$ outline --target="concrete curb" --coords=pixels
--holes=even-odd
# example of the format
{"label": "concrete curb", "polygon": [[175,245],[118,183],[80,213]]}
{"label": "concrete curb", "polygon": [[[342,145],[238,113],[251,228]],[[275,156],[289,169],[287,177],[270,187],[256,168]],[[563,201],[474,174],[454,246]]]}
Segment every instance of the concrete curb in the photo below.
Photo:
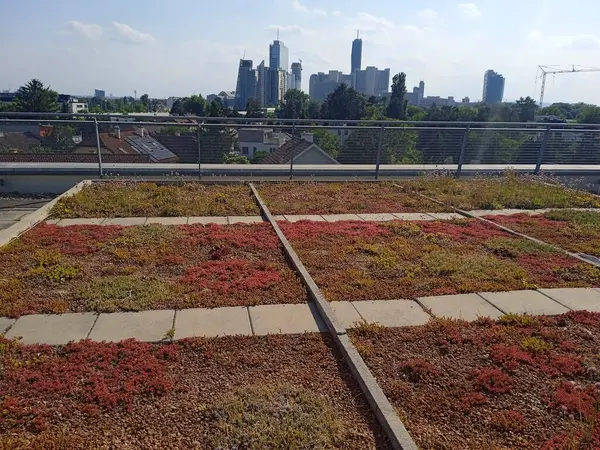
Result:
{"label": "concrete curb", "polygon": [[345,329],[336,317],[330,304],[323,296],[320,290],[300,260],[298,256],[269,211],[253,184],[249,183],[251,189],[258,203],[265,218],[270,222],[279,238],[292,264],[300,276],[326,325],[350,369],[389,440],[394,450],[418,450],[418,447],[401,421],[396,411],[387,398],[371,372],[346,333]]}
{"label": "concrete curb", "polygon": [[88,180],[85,180],[80,182],[62,194],[26,217],[5,230],[0,231],[0,247],[4,246],[48,217],[52,208],[62,198],[74,195],[92,182]]}

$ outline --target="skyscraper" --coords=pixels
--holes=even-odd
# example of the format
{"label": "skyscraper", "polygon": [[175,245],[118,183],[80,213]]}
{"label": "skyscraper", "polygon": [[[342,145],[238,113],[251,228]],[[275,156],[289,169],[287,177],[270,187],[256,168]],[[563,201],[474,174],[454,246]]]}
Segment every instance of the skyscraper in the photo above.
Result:
{"label": "skyscraper", "polygon": [[256,70],[253,70],[253,60],[248,60],[240,59],[236,88],[235,103],[238,109],[244,110],[246,107],[249,99],[256,96],[257,86]]}
{"label": "skyscraper", "polygon": [[359,33],[357,30],[357,38],[353,41],[352,45],[351,58],[351,69],[350,73],[352,74],[355,70],[361,70],[362,50],[362,41],[359,37]]}
{"label": "skyscraper", "polygon": [[289,71],[288,58],[288,49],[281,40],[274,40],[269,49],[269,56],[270,68],[275,69],[281,69],[287,72]]}
{"label": "skyscraper", "polygon": [[295,89],[302,90],[301,83],[302,66],[301,62],[294,62],[291,66],[292,78],[292,82],[289,87],[291,89]]}
{"label": "skyscraper", "polygon": [[505,83],[505,79],[502,75],[497,73],[493,70],[489,70],[485,72],[483,90],[483,97],[482,101],[486,104],[494,104],[501,103],[503,99],[504,89]]}

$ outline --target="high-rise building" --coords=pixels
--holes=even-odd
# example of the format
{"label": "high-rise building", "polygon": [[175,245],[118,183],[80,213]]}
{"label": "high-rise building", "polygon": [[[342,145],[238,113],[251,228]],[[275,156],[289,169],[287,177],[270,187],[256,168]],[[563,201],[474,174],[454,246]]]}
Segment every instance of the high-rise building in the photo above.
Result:
{"label": "high-rise building", "polygon": [[357,30],[357,38],[353,41],[352,45],[351,58],[351,75],[355,71],[361,69],[362,53],[362,39],[359,38],[359,33]]}
{"label": "high-rise building", "polygon": [[271,104],[270,100],[271,96],[271,81],[270,68],[265,66],[265,61],[263,60],[257,67],[257,99],[262,107],[267,106]]}
{"label": "high-rise building", "polygon": [[269,49],[269,58],[270,68],[281,69],[287,72],[289,71],[288,58],[288,49],[281,40],[274,40]]}
{"label": "high-rise building", "polygon": [[485,72],[483,90],[483,97],[482,101],[486,104],[494,104],[501,103],[503,99],[504,90],[505,82],[505,78],[501,74],[497,73],[493,70],[489,70]]}
{"label": "high-rise building", "polygon": [[269,104],[275,106],[279,105],[283,100],[286,92],[288,88],[288,72],[284,70],[275,68],[271,68],[269,69],[271,81],[271,88],[270,99]]}
{"label": "high-rise building", "polygon": [[94,96],[98,98],[105,98],[105,92],[106,91],[102,90],[95,89]]}
{"label": "high-rise building", "polygon": [[343,83],[344,83],[350,86],[352,79],[351,75],[344,74],[340,71],[331,70],[327,73],[321,72],[311,75],[309,82],[309,95],[312,100],[323,101],[327,99],[327,96]]}
{"label": "high-rise building", "polygon": [[389,91],[390,81],[390,69],[378,70],[378,67],[369,66],[362,70],[355,70],[352,74],[352,87],[361,93],[367,96],[379,96],[384,95]]}
{"label": "high-rise building", "polygon": [[246,108],[249,99],[256,96],[257,86],[256,70],[253,70],[253,60],[248,60],[240,59],[236,88],[235,103],[238,109],[243,110]]}
{"label": "high-rise building", "polygon": [[291,82],[289,88],[291,89],[295,89],[302,90],[301,84],[301,80],[302,68],[301,62],[294,62],[291,66]]}

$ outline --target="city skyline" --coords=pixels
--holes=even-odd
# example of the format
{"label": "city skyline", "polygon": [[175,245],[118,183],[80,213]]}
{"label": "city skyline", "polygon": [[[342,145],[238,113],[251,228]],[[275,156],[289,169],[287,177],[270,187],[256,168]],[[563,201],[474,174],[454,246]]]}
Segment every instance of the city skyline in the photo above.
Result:
{"label": "city skyline", "polygon": [[[0,74],[0,90],[15,89],[35,76],[58,91],[79,94],[92,94],[96,87],[116,96],[147,93],[152,97],[184,96],[198,93],[205,95],[235,89],[237,68],[242,57],[258,62],[269,59],[265,47],[275,39],[277,28],[289,51],[289,64],[301,60],[306,79],[310,74],[333,69],[349,73],[352,40],[359,29],[362,42],[362,66],[390,67],[392,75],[401,71],[407,74],[407,88],[426,80],[429,93],[445,97],[482,99],[482,74],[491,67],[506,77],[505,102],[528,95],[538,99],[540,84],[535,82],[537,64],[574,64],[594,66],[600,55],[600,42],[593,18],[600,10],[600,5],[574,0],[568,10],[551,0],[536,0],[526,3],[509,0],[501,4],[488,0],[467,3],[436,0],[427,2],[407,1],[400,6],[389,0],[366,5],[359,1],[269,0],[250,8],[240,0],[212,5],[210,17],[200,5],[185,1],[176,9],[157,1],[119,3],[109,0],[100,5],[64,0],[59,7],[37,0],[16,3],[0,0],[5,21],[0,33],[0,56],[5,63]],[[600,73],[558,75],[548,80],[545,103],[585,101],[600,104]],[[211,17],[226,17],[227,21],[212,21]],[[308,84],[305,80],[303,90],[308,93]]]}

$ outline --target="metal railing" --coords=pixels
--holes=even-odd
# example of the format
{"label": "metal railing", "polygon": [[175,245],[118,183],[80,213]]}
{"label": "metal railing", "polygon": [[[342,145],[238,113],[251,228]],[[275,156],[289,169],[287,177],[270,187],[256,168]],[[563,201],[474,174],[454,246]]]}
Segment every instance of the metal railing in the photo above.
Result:
{"label": "metal railing", "polygon": [[531,123],[368,121],[313,120],[307,119],[240,118],[118,115],[113,114],[5,113],[0,113],[0,168],[17,163],[47,163],[77,165],[96,164],[99,176],[118,173],[121,169],[155,165],[198,174],[226,174],[243,167],[251,171],[262,169],[293,177],[309,167],[329,173],[351,171],[356,167],[376,179],[397,167],[432,168],[454,172],[458,178],[466,168],[506,168],[516,166],[536,174],[548,166],[600,165],[600,125]]}

